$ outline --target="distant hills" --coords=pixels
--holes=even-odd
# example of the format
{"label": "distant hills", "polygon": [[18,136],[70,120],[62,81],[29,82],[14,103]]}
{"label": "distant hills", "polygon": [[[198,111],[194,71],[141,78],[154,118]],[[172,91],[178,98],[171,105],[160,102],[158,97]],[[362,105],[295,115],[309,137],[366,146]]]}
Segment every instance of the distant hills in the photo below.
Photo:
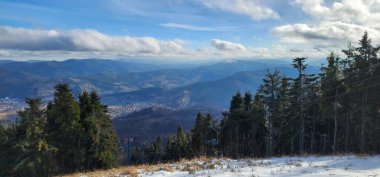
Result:
{"label": "distant hills", "polygon": [[[44,61],[24,62],[6,61],[0,62],[0,98],[9,97],[22,100],[26,97],[40,97],[45,100],[49,100],[53,93],[53,87],[56,83],[63,82],[69,83],[75,94],[85,90],[95,90],[99,92],[106,104],[115,105],[121,105],[137,103],[150,103],[168,105],[166,106],[181,108],[189,108],[195,106],[201,106],[212,107],[218,109],[226,108],[228,101],[232,94],[239,90],[242,92],[246,91],[250,91],[254,92],[257,88],[268,69],[273,70],[278,67],[284,75],[295,76],[295,71],[288,62],[272,60],[228,60],[211,64],[207,64],[199,66],[185,67],[183,63],[176,66],[175,64],[143,63],[131,62],[122,60],[85,59],[81,60],[72,59],[63,61]],[[313,73],[318,72],[318,68],[310,67],[309,71]]]}
{"label": "distant hills", "polygon": [[143,89],[162,89],[164,90],[187,86],[201,82],[213,81],[228,77],[238,72],[260,70],[264,68],[272,68],[276,66],[290,66],[285,62],[273,61],[229,60],[223,62],[188,68],[184,67],[182,63],[177,69],[173,64],[160,65],[156,63],[151,64],[131,62],[120,60],[87,59],[81,60],[71,59],[64,61],[46,61],[24,62],[6,61],[0,62],[0,86],[0,97],[11,97],[21,99],[25,97],[36,96],[48,99],[52,94],[53,85],[59,82],[66,82],[70,84],[75,92],[79,92],[83,90],[95,90],[99,91],[101,95],[108,95],[116,93],[127,93],[133,91],[139,91]]}
{"label": "distant hills", "polygon": [[[61,82],[67,82],[71,87],[75,95],[84,90],[96,90],[100,95],[103,103],[110,105],[111,115],[119,115],[114,121],[114,126],[120,137],[129,136],[134,136],[141,138],[142,142],[151,140],[153,136],[164,135],[175,131],[170,124],[182,125],[186,129],[192,126],[197,112],[209,112],[220,116],[221,111],[227,109],[232,95],[238,91],[242,92],[249,91],[254,93],[259,86],[267,70],[274,71],[277,67],[283,75],[296,76],[296,70],[291,67],[290,62],[271,60],[229,60],[204,64],[168,63],[150,62],[152,63],[124,60],[85,59],[81,60],[72,59],[64,61],[35,61],[19,62],[7,60],[0,61],[0,99],[8,97],[19,102],[18,109],[23,103],[25,97],[41,97],[45,102],[51,99],[54,92],[54,84]],[[319,69],[312,66],[308,68],[308,73],[318,73]],[[129,108],[124,110],[120,108]],[[121,117],[119,112],[123,113]],[[159,107],[153,105],[160,105]]]}
{"label": "distant hills", "polygon": [[221,117],[221,112],[216,110],[198,107],[193,108],[189,109],[173,109],[162,107],[153,106],[130,114],[125,116],[113,118],[113,126],[121,139],[125,137],[134,137],[136,143],[139,145],[153,141],[157,136],[164,136],[166,137],[177,130],[178,126],[182,126],[188,132],[193,125],[198,111],[204,114],[209,113],[219,120]]}

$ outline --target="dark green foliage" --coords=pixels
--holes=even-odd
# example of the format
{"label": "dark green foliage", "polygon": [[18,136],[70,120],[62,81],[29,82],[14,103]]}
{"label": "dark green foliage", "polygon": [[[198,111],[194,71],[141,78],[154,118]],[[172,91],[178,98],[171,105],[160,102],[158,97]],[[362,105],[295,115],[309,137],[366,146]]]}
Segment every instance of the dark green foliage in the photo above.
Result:
{"label": "dark green foliage", "polygon": [[167,138],[157,137],[156,141],[152,144],[141,148],[137,147],[133,150],[132,158],[133,164],[148,163],[152,163],[165,162],[187,158],[187,159],[195,157],[204,156],[213,156],[218,154],[218,144],[219,136],[219,130],[215,123],[217,123],[211,114],[204,116],[200,113],[198,113],[196,119],[195,125],[194,126],[189,133],[185,133],[181,126],[178,127],[176,134],[169,135]]}
{"label": "dark green foliage", "polygon": [[[233,157],[240,157],[245,155],[246,148],[256,149],[254,156],[293,154],[293,153],[331,153],[346,152],[379,153],[380,143],[377,138],[380,134],[380,123],[379,119],[380,115],[380,87],[379,83],[380,69],[379,55],[380,47],[373,47],[367,33],[364,34],[357,47],[349,46],[349,50],[343,50],[347,57],[342,60],[332,53],[327,59],[328,66],[322,67],[320,76],[307,74],[305,70],[308,64],[305,64],[306,58],[293,58],[293,66],[299,72],[298,77],[292,78],[280,77],[278,70],[273,73],[268,72],[258,93],[255,97],[252,112],[244,109],[243,102],[248,102],[238,93],[232,97],[230,110],[224,113],[224,118],[221,122],[222,134],[221,148],[226,155]],[[246,129],[239,123],[248,118],[245,112],[256,118],[250,124],[256,126]],[[261,135],[253,137],[253,145],[242,143],[249,138],[248,134],[252,130]],[[262,127],[262,131],[258,131],[257,126]]]}
{"label": "dark green foliage", "polygon": [[[380,73],[380,62],[378,56],[380,47],[373,47],[367,33],[364,34],[357,47],[349,46],[348,50],[343,50],[347,58],[341,59],[333,53],[327,57],[327,66],[322,66],[320,75],[306,74],[306,58],[293,58],[293,65],[299,74],[294,78],[289,78],[285,76],[281,76],[278,70],[267,73],[260,88],[253,97],[248,91],[243,95],[238,92],[232,97],[229,110],[223,113],[223,118],[218,125],[207,115],[198,114],[195,120],[195,124],[186,138],[181,128],[179,128],[177,134],[169,137],[163,152],[165,158],[157,161],[179,160],[179,158],[204,155],[214,156],[219,154],[210,152],[220,152],[225,156],[237,158],[248,157],[258,157],[276,155],[302,154],[306,153],[321,154],[348,152],[375,153],[380,153],[380,142],[378,138],[380,134],[380,85],[379,81]],[[208,133],[210,123],[215,127],[219,127],[220,131],[219,138],[219,146],[210,146],[207,142],[211,138]],[[190,146],[184,146],[184,142],[190,144]],[[156,151],[155,144],[152,152]]]}
{"label": "dark green foliage", "polygon": [[175,155],[177,156],[176,159],[180,159],[186,156],[186,150],[187,144],[188,142],[186,141],[185,134],[182,127],[178,127],[175,144]]}
{"label": "dark green foliage", "polygon": [[6,130],[6,137],[3,141],[4,152],[0,158],[0,163],[4,165],[3,169],[0,168],[1,174],[5,176],[48,176],[52,174],[51,156],[57,149],[49,144],[47,141],[46,133],[43,131],[46,124],[46,113],[40,108],[41,106],[40,99],[27,99],[26,102],[28,106],[25,110],[19,111],[19,118],[16,126],[11,127]]}
{"label": "dark green foliage", "polygon": [[[320,109],[321,118],[320,119],[326,128],[320,130],[320,134],[315,136],[326,136],[328,141],[332,143],[332,147],[331,151],[335,154],[337,147],[337,137],[338,125],[340,125],[339,116],[341,113],[341,109],[340,109],[342,102],[340,98],[342,97],[338,94],[345,92],[345,87],[343,86],[342,79],[340,64],[340,58],[336,57],[333,52],[327,59],[328,64],[327,67],[321,67],[322,72],[321,77],[321,95],[320,102],[321,110]],[[329,151],[331,149],[326,149]]]}
{"label": "dark green foliage", "polygon": [[[232,97],[229,110],[223,112],[223,118],[218,125],[211,117],[198,114],[193,127],[187,136],[180,127],[175,135],[169,136],[163,149],[157,147],[157,142],[145,153],[135,153],[153,160],[143,161],[136,158],[136,162],[147,162],[154,163],[160,161],[167,161],[204,155],[213,156],[220,154],[235,158],[312,153],[322,154],[346,152],[380,153],[380,142],[376,137],[380,136],[380,86],[379,82],[380,70],[380,63],[377,56],[380,51],[380,47],[373,47],[366,32],[359,43],[358,47],[350,46],[348,50],[343,50],[347,58],[341,59],[332,53],[327,59],[327,66],[322,66],[320,75],[306,74],[306,58],[295,58],[292,65],[297,71],[299,75],[294,78],[289,78],[285,76],[281,76],[278,70],[267,73],[260,88],[253,97],[248,91],[243,95],[238,92]],[[218,146],[211,146],[208,142],[214,135],[209,136],[210,124],[217,129],[220,140]],[[157,153],[162,157],[157,159]]]}
{"label": "dark green foliage", "polygon": [[195,122],[195,124],[191,131],[191,132],[192,133],[187,135],[190,136],[191,134],[190,142],[191,147],[190,147],[194,156],[215,155],[216,151],[211,144],[213,140],[219,140],[219,131],[216,126],[216,122],[213,117],[209,114],[207,114],[205,118],[201,113],[198,113]]}
{"label": "dark green foliage", "polygon": [[[351,46],[346,50],[342,51],[345,53],[346,57],[343,61],[344,66],[343,71],[344,79],[344,83],[348,90],[346,94],[350,96],[351,101],[347,106],[351,107],[350,115],[346,116],[350,120],[347,120],[355,125],[350,128],[358,133],[352,135],[352,139],[347,141],[354,142],[351,150],[363,153],[366,152],[379,152],[379,142],[376,141],[379,130],[378,118],[379,116],[379,88],[378,84],[379,78],[379,60],[378,55],[380,48],[380,46],[375,47],[371,44],[371,40],[365,31],[357,47]],[[360,142],[357,142],[358,138]]]}
{"label": "dark green foliage", "polygon": [[118,141],[115,133],[111,126],[111,121],[109,117],[106,113],[107,109],[106,106],[100,104],[100,100],[96,93],[87,94],[87,92],[83,93],[80,98],[80,107],[73,97],[67,84],[57,84],[53,101],[48,104],[46,109],[42,108],[40,99],[26,99],[28,107],[23,110],[19,111],[18,120],[16,124],[6,129],[0,126],[0,176],[18,176],[22,177],[26,176],[37,177],[52,176],[57,174],[99,168],[108,168],[116,165],[118,152]]}
{"label": "dark green foliage", "polygon": [[220,143],[221,149],[224,155],[236,157],[247,156],[263,156],[259,152],[264,149],[266,141],[265,142],[265,137],[267,134],[265,122],[264,112],[265,108],[263,104],[263,99],[258,95],[255,96],[254,100],[252,100],[252,95],[247,91],[242,98],[239,92],[232,99],[231,104],[230,111],[223,113],[224,117],[221,123],[221,141]]}
{"label": "dark green foliage", "polygon": [[86,91],[79,96],[80,116],[81,123],[84,130],[84,140],[85,158],[86,169],[105,168],[109,168],[115,166],[118,153],[118,139],[115,132],[112,128],[112,124],[109,115],[107,115],[107,107],[101,104],[96,92],[92,91],[89,95]]}
{"label": "dark green foliage", "polygon": [[266,111],[265,118],[267,123],[268,135],[266,138],[267,140],[267,155],[270,156],[274,153],[273,152],[275,145],[275,139],[277,139],[278,135],[278,131],[275,132],[275,130],[278,130],[278,127],[275,127],[275,123],[276,125],[280,124],[281,118],[279,112],[278,114],[279,109],[277,109],[279,106],[280,101],[279,100],[279,94],[281,86],[281,78],[278,70],[276,70],[272,73],[268,72],[263,80],[263,84],[258,92],[261,96],[264,102]]}
{"label": "dark green foliage", "polygon": [[5,128],[3,127],[4,126],[0,124],[0,157],[2,154],[5,150],[4,151],[4,146],[6,139],[6,135]]}
{"label": "dark green foliage", "polygon": [[46,130],[48,134],[48,140],[52,145],[58,149],[57,153],[55,155],[56,162],[56,166],[59,172],[69,172],[81,170],[84,162],[84,155],[83,142],[85,141],[83,128],[80,123],[80,110],[78,105],[74,99],[70,89],[67,84],[59,84],[54,88],[56,89],[53,101],[48,105],[47,110],[47,122]]}
{"label": "dark green foliage", "polygon": [[195,122],[195,124],[192,130],[191,131],[192,137],[191,142],[192,153],[196,156],[206,155],[205,154],[205,149],[204,145],[206,132],[206,128],[204,125],[204,123],[205,119],[201,113],[198,113]]}

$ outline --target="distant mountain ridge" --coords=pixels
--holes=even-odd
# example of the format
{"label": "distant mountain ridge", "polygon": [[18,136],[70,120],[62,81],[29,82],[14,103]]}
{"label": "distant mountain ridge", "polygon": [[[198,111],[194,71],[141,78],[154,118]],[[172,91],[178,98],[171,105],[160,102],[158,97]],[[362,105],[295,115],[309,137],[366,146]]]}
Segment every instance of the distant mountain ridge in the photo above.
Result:
{"label": "distant mountain ridge", "polygon": [[[267,68],[274,69],[279,68],[283,74],[292,75],[295,71],[288,62],[272,60],[229,60],[192,67],[185,67],[180,64],[175,68],[175,64],[169,64],[159,65],[159,63],[142,63],[119,60],[89,59],[78,60],[74,59],[62,61],[41,61],[27,62],[5,61],[0,64],[0,98],[5,97],[10,97],[22,100],[26,97],[40,97],[47,101],[53,95],[53,88],[56,83],[63,82],[69,83],[75,94],[77,94],[84,90],[97,90],[108,105],[118,105],[138,103],[144,103],[163,104],[171,107],[188,108],[199,105],[204,106],[211,106],[218,109],[226,107],[232,94],[239,90],[243,92],[248,90],[254,92],[257,88],[265,74]],[[310,67],[312,72],[316,72],[316,68]]]}
{"label": "distant mountain ridge", "polygon": [[[75,98],[83,90],[96,90],[100,95],[103,104],[109,105],[110,113],[113,117],[113,125],[120,138],[131,136],[137,139],[139,143],[147,143],[153,141],[156,136],[165,136],[176,131],[177,126],[183,126],[186,131],[192,128],[197,112],[210,113],[217,118],[221,118],[221,111],[227,109],[232,95],[238,91],[242,92],[249,91],[254,93],[260,85],[263,78],[268,70],[273,71],[278,68],[282,75],[294,77],[298,74],[295,69],[287,62],[271,60],[228,60],[214,63],[186,65],[182,63],[177,65],[173,64],[141,63],[135,61],[89,59],[83,60],[72,59],[64,61],[36,61],[30,62],[0,61],[0,98],[10,97],[14,99],[16,103],[23,104],[25,97],[39,97],[48,102],[54,93],[54,84],[61,82],[67,82],[73,91]],[[318,73],[319,69],[312,66],[308,68],[308,73]],[[23,106],[15,105],[19,108]]]}
{"label": "distant mountain ridge", "polygon": [[[104,95],[103,99],[104,99],[106,103],[129,104],[136,102],[149,102],[158,103],[174,107],[179,107],[188,108],[194,106],[205,106],[217,109],[224,109],[228,107],[232,95],[238,91],[242,92],[249,91],[253,94],[262,82],[262,80],[267,71],[274,71],[275,69],[279,69],[281,74],[290,77],[294,77],[297,75],[297,71],[289,67],[282,67],[280,68],[274,68],[251,71],[244,71],[236,73],[228,77],[222,79],[195,83],[187,86],[170,89],[154,88],[150,88],[142,89],[137,91],[116,93],[108,95]],[[312,67],[308,69],[309,73],[316,73],[320,70]]]}

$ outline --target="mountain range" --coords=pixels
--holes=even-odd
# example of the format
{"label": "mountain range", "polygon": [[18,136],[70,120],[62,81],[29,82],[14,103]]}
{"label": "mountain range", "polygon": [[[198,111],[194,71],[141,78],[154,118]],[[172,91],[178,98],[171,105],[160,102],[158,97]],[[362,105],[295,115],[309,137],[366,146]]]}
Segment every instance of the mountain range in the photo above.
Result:
{"label": "mountain range", "polygon": [[[165,135],[176,130],[164,128],[174,124],[184,126],[185,130],[192,126],[197,112],[209,112],[220,118],[220,112],[227,109],[232,95],[238,91],[242,92],[249,91],[254,93],[260,85],[263,78],[267,72],[279,69],[281,74],[294,78],[298,74],[289,62],[274,60],[229,60],[210,63],[194,63],[190,64],[182,62],[177,63],[141,62],[134,60],[79,59],[70,59],[63,61],[26,61],[22,62],[7,60],[0,61],[0,98],[13,99],[12,103],[19,102],[19,109],[23,106],[24,97],[40,97],[45,103],[51,99],[54,92],[54,85],[60,82],[65,82],[69,84],[75,96],[85,90],[95,90],[99,93],[104,104],[110,105],[110,112],[113,117],[114,126],[120,137],[131,136],[139,137],[144,142],[152,139],[152,135]],[[307,73],[319,73],[319,68],[309,65]]]}

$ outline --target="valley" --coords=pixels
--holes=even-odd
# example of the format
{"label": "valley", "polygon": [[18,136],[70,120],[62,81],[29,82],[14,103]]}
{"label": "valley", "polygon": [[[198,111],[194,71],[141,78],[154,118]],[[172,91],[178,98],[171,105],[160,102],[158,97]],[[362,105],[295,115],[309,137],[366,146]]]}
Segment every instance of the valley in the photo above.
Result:
{"label": "valley", "polygon": [[[24,106],[24,98],[31,97],[40,97],[45,105],[52,98],[54,85],[61,82],[69,84],[75,96],[85,90],[89,91],[94,90],[100,94],[103,103],[108,106],[110,114],[120,138],[127,136],[142,137],[139,145],[153,140],[158,135],[166,135],[175,132],[175,127],[164,129],[170,125],[182,125],[187,131],[193,125],[197,112],[211,112],[216,118],[221,118],[221,112],[227,109],[231,96],[238,91],[244,92],[249,91],[254,93],[260,84],[262,79],[268,70],[280,69],[283,75],[296,76],[296,72],[287,62],[275,60],[271,61],[261,60],[228,60],[211,63],[187,66],[181,63],[175,64],[160,65],[153,62],[147,63],[123,60],[109,60],[93,59],[79,60],[72,59],[63,61],[27,61],[23,62],[7,61],[0,63],[0,76],[5,79],[0,81],[0,97],[2,97],[0,115],[3,120],[15,121],[16,112]],[[309,73],[316,73],[320,70],[316,67],[309,67]],[[154,122],[160,121],[162,128],[154,130]]]}

